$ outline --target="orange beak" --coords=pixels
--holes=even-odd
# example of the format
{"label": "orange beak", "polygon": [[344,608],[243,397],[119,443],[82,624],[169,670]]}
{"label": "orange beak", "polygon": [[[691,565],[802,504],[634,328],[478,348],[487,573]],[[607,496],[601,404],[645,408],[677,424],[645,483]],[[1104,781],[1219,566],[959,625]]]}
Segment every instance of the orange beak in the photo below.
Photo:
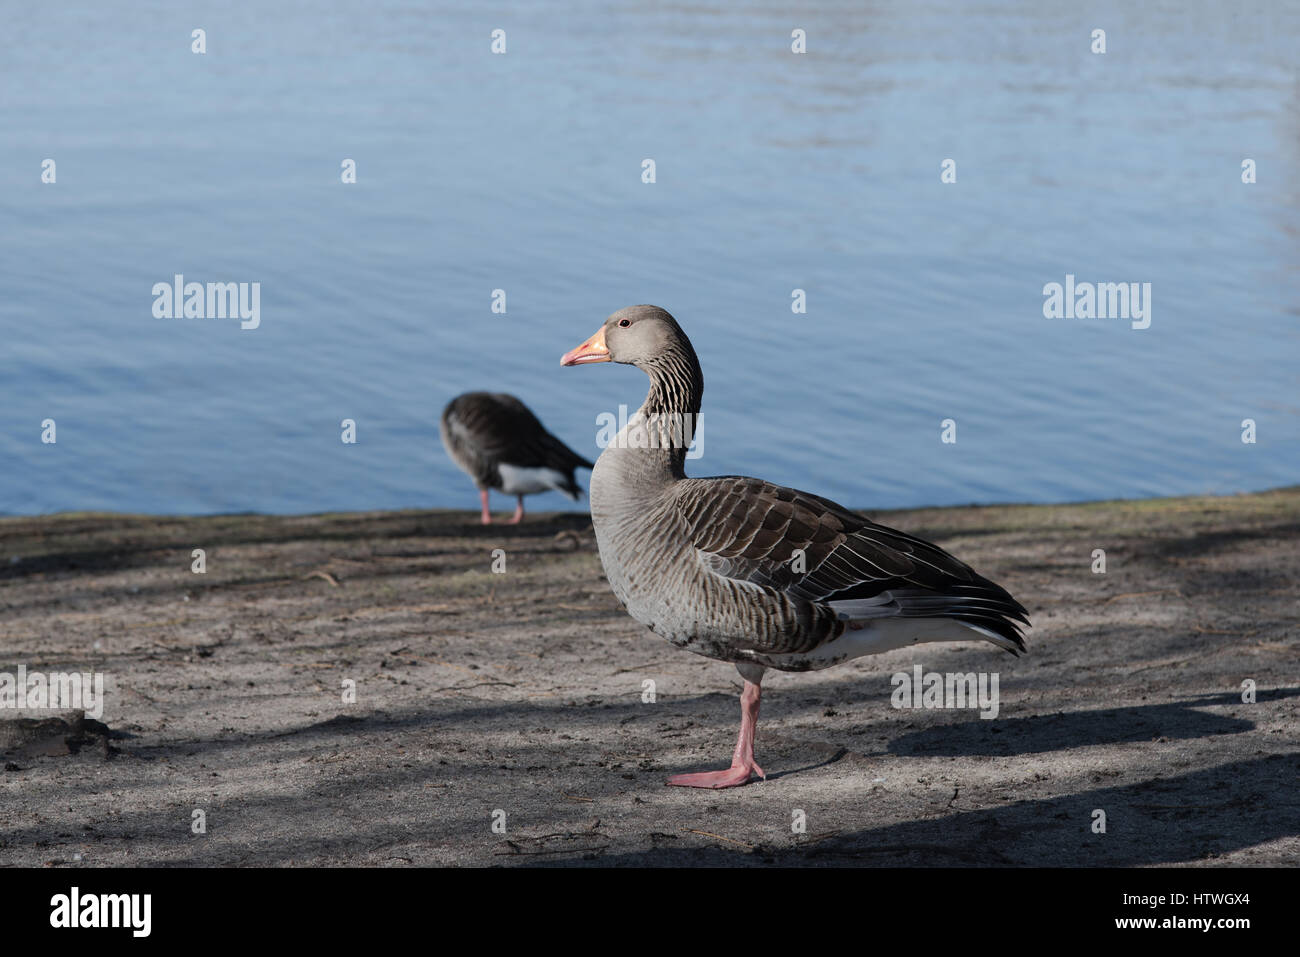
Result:
{"label": "orange beak", "polygon": [[563,355],[560,362],[564,366],[570,366],[611,361],[611,357],[605,342],[605,328],[603,324],[598,331],[579,346]]}

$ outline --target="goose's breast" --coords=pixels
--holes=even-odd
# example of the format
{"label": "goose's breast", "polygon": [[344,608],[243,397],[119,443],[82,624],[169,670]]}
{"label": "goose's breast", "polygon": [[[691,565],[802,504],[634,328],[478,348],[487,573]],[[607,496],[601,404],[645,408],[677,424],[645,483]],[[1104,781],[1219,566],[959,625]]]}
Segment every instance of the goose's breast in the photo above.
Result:
{"label": "goose's breast", "polygon": [[606,577],[612,590],[632,617],[674,643],[685,645],[711,631],[697,593],[699,583],[691,579],[690,568],[695,556],[688,542],[675,536],[659,522],[643,520],[655,513],[602,513],[597,496],[592,494],[593,524]]}
{"label": "goose's breast", "polygon": [[759,596],[742,584],[718,580],[704,569],[678,515],[670,484],[646,480],[637,472],[641,461],[611,446],[599,458],[592,473],[589,495],[593,525],[606,576],[612,590],[632,617],[672,643],[705,656],[732,661],[744,657],[737,650],[753,633],[761,634],[767,625]]}

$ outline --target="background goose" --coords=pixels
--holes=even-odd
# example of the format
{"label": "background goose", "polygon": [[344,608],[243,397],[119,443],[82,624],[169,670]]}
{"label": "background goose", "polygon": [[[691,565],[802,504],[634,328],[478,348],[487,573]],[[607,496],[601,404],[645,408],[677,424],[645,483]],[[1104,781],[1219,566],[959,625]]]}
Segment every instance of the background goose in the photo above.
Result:
{"label": "background goose", "polygon": [[556,489],[577,502],[582,491],[575,481],[574,472],[577,467],[592,469],[593,465],[546,430],[534,414],[516,397],[502,393],[473,392],[460,395],[449,402],[442,414],[440,428],[443,444],[453,462],[473,479],[480,492],[482,524],[491,524],[487,491],[492,488],[517,497],[517,508],[510,522],[518,523],[524,515],[523,495]]}
{"label": "background goose", "polygon": [[650,377],[650,389],[642,406],[600,456],[591,477],[591,513],[602,562],[611,587],[632,617],[678,646],[715,659],[734,662],[743,680],[741,729],[729,770],[673,776],[668,784],[716,789],[746,784],[752,774],[765,775],[754,759],[753,746],[764,670],[805,671],[921,642],[983,638],[1015,654],[1025,649],[1017,622],[1028,623],[1025,609],[1003,589],[931,543],[872,522],[824,498],[747,477],[687,478],[683,467],[689,438],[674,429],[699,413],[704,379],[692,345],[673,317],[658,307],[641,304],[615,312],[591,338],[561,358],[563,366],[612,361],[636,365]]}

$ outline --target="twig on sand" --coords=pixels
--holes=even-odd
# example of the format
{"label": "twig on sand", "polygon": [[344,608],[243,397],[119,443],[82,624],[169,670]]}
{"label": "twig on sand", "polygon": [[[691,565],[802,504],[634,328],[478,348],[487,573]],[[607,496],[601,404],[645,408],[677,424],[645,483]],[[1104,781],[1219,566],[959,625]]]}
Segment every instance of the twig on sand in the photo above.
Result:
{"label": "twig on sand", "polygon": [[568,542],[572,544],[575,550],[581,548],[581,539],[575,531],[571,530],[562,530],[555,535],[553,540],[557,545],[563,542]]}
{"label": "twig on sand", "polygon": [[1225,635],[1244,638],[1250,637],[1258,633],[1258,629],[1253,629],[1249,631],[1241,632],[1229,630],[1224,630],[1204,628],[1200,626],[1193,625],[1191,630],[1198,634],[1210,634]]}
{"label": "twig on sand", "polygon": [[[1227,650],[1226,646],[1202,652],[1196,655],[1172,659],[1157,661],[1137,669],[1133,669],[1128,672],[1130,675],[1142,673],[1150,670],[1175,666],[1208,658]],[[1252,631],[1238,636],[1242,637],[1248,637],[1256,632]],[[1222,632],[1224,634],[1236,634],[1238,633]]]}
{"label": "twig on sand", "polygon": [[507,852],[497,851],[493,856],[537,856],[564,853],[593,853],[608,849],[611,845],[607,844],[590,847],[567,847],[539,850],[524,850],[512,842],[508,842],[512,850]]}
{"label": "twig on sand", "polygon": [[515,840],[504,841],[511,850],[495,852],[494,856],[511,856],[522,855],[531,856],[561,853],[592,853],[608,849],[609,844],[587,847],[578,847],[568,846],[551,849],[525,850],[517,841],[541,843],[557,838],[561,838],[570,841],[600,837],[595,833],[601,825],[600,819],[594,819],[585,832],[558,832],[539,835],[522,836]]}
{"label": "twig on sand", "polygon": [[1118,594],[1107,599],[1103,604],[1109,604],[1122,599],[1167,594],[1181,594],[1179,590],[1175,588],[1173,589],[1164,589],[1148,591]]}
{"label": "twig on sand", "polygon": [[121,625],[125,630],[129,630],[149,628],[155,628],[187,623],[189,619],[180,618],[157,622],[150,622],[132,623]]}
{"label": "twig on sand", "polygon": [[691,833],[710,837],[725,841],[749,849],[753,849],[754,845],[740,841],[718,834],[694,828],[682,828],[682,830]]}
{"label": "twig on sand", "polygon": [[611,673],[611,676],[623,674],[631,672],[640,671],[650,668],[657,664],[657,661],[652,661],[645,664],[618,669]]}
{"label": "twig on sand", "polygon": [[467,685],[463,684],[456,684],[440,688],[430,689],[435,693],[447,691],[464,691],[483,686],[496,686],[517,687],[514,683],[497,680],[489,680]]}

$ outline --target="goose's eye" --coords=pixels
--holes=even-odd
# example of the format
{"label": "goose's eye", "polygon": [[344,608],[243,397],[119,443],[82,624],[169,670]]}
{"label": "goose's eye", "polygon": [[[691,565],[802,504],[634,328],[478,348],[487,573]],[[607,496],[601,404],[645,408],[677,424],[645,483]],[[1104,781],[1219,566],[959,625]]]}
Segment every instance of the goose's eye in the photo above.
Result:
{"label": "goose's eye", "polygon": [[622,319],[619,324],[622,327],[626,327],[630,326],[630,319]]}

